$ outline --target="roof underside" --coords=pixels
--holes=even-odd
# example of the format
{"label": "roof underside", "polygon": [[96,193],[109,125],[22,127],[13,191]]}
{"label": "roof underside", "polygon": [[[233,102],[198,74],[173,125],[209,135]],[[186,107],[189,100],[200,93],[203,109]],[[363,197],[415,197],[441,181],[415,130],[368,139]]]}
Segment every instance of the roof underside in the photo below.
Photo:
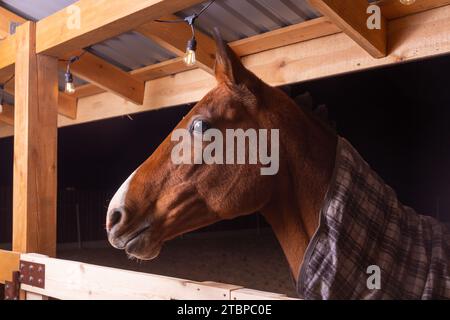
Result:
{"label": "roof underside", "polygon": [[[198,29],[209,34],[213,27],[219,27],[225,40],[229,42],[259,34],[318,17],[320,14],[309,6],[305,0],[221,0],[215,2],[201,17],[197,22]],[[89,51],[124,70],[129,71],[174,58],[174,54],[161,47],[149,39],[135,32],[129,32],[92,46]],[[78,1],[76,0],[39,0],[39,5],[36,5],[36,0],[0,0],[0,5],[28,19],[38,21]],[[185,17],[195,12],[199,12],[207,2],[175,14],[180,17]]]}

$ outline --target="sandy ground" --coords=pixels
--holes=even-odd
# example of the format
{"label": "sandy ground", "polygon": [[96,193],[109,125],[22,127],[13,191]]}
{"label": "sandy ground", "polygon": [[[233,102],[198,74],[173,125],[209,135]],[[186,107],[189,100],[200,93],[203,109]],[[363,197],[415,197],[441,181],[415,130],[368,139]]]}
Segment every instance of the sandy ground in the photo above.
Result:
{"label": "sandy ground", "polygon": [[105,243],[94,247],[79,249],[62,246],[57,250],[59,258],[112,267],[200,281],[212,281],[240,285],[248,288],[265,291],[288,294],[289,296],[296,297],[294,284],[291,278],[286,260],[277,241],[271,232],[266,231],[259,234],[251,231],[246,232],[194,235],[176,239],[166,243],[159,257],[152,261],[138,262],[127,258],[126,254],[122,251],[114,249]]}

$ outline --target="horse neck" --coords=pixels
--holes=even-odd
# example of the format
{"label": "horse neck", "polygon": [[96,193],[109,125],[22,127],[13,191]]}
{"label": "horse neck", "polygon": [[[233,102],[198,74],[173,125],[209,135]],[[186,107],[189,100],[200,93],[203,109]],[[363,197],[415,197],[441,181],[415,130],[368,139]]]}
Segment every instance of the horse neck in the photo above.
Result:
{"label": "horse neck", "polygon": [[272,228],[283,250],[295,279],[298,280],[298,275],[305,251],[318,226],[319,220],[319,215],[334,167],[337,140],[336,135],[317,119],[301,110],[289,99],[285,96],[283,108],[278,102],[270,117],[279,123],[272,123],[273,128],[280,128],[280,169],[275,194],[267,207],[263,209],[262,213]]}

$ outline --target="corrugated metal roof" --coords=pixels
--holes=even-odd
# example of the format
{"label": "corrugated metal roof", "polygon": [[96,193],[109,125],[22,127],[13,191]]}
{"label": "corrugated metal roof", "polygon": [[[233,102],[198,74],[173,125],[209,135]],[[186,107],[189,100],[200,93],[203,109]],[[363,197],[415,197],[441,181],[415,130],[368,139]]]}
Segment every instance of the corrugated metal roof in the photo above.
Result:
{"label": "corrugated metal roof", "polygon": [[[225,40],[229,42],[237,40],[273,30],[286,26],[298,23],[318,17],[320,14],[311,8],[305,0],[280,0],[276,1],[270,0],[217,0],[198,20],[197,25],[202,31],[210,34],[214,27],[219,27]],[[204,4],[200,4],[187,10],[177,13],[178,16],[183,17],[200,11]]]}
{"label": "corrugated metal roof", "polygon": [[[217,0],[197,21],[198,28],[207,34],[216,26],[221,29],[224,39],[232,41],[262,33],[317,17],[320,15],[310,7],[305,0]],[[127,71],[139,68],[176,57],[174,55],[147,38],[135,32],[129,32],[93,46],[88,50],[111,63]],[[76,2],[76,0],[0,0],[0,5],[20,15],[33,20],[40,20]],[[207,2],[176,14],[180,17],[184,17],[200,10]]]}

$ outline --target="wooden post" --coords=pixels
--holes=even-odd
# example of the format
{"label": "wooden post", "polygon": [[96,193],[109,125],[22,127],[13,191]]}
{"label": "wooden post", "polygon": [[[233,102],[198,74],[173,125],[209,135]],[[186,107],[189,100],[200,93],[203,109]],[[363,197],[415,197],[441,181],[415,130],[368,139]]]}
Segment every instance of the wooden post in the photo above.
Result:
{"label": "wooden post", "polygon": [[58,62],[56,58],[36,54],[36,25],[32,22],[28,22],[17,28],[17,45],[15,71],[15,90],[14,165],[13,198],[13,250],[22,253],[28,252],[39,253],[51,256],[56,256],[56,233],[57,169],[56,165],[57,151],[57,125],[58,81],[57,74]]}

